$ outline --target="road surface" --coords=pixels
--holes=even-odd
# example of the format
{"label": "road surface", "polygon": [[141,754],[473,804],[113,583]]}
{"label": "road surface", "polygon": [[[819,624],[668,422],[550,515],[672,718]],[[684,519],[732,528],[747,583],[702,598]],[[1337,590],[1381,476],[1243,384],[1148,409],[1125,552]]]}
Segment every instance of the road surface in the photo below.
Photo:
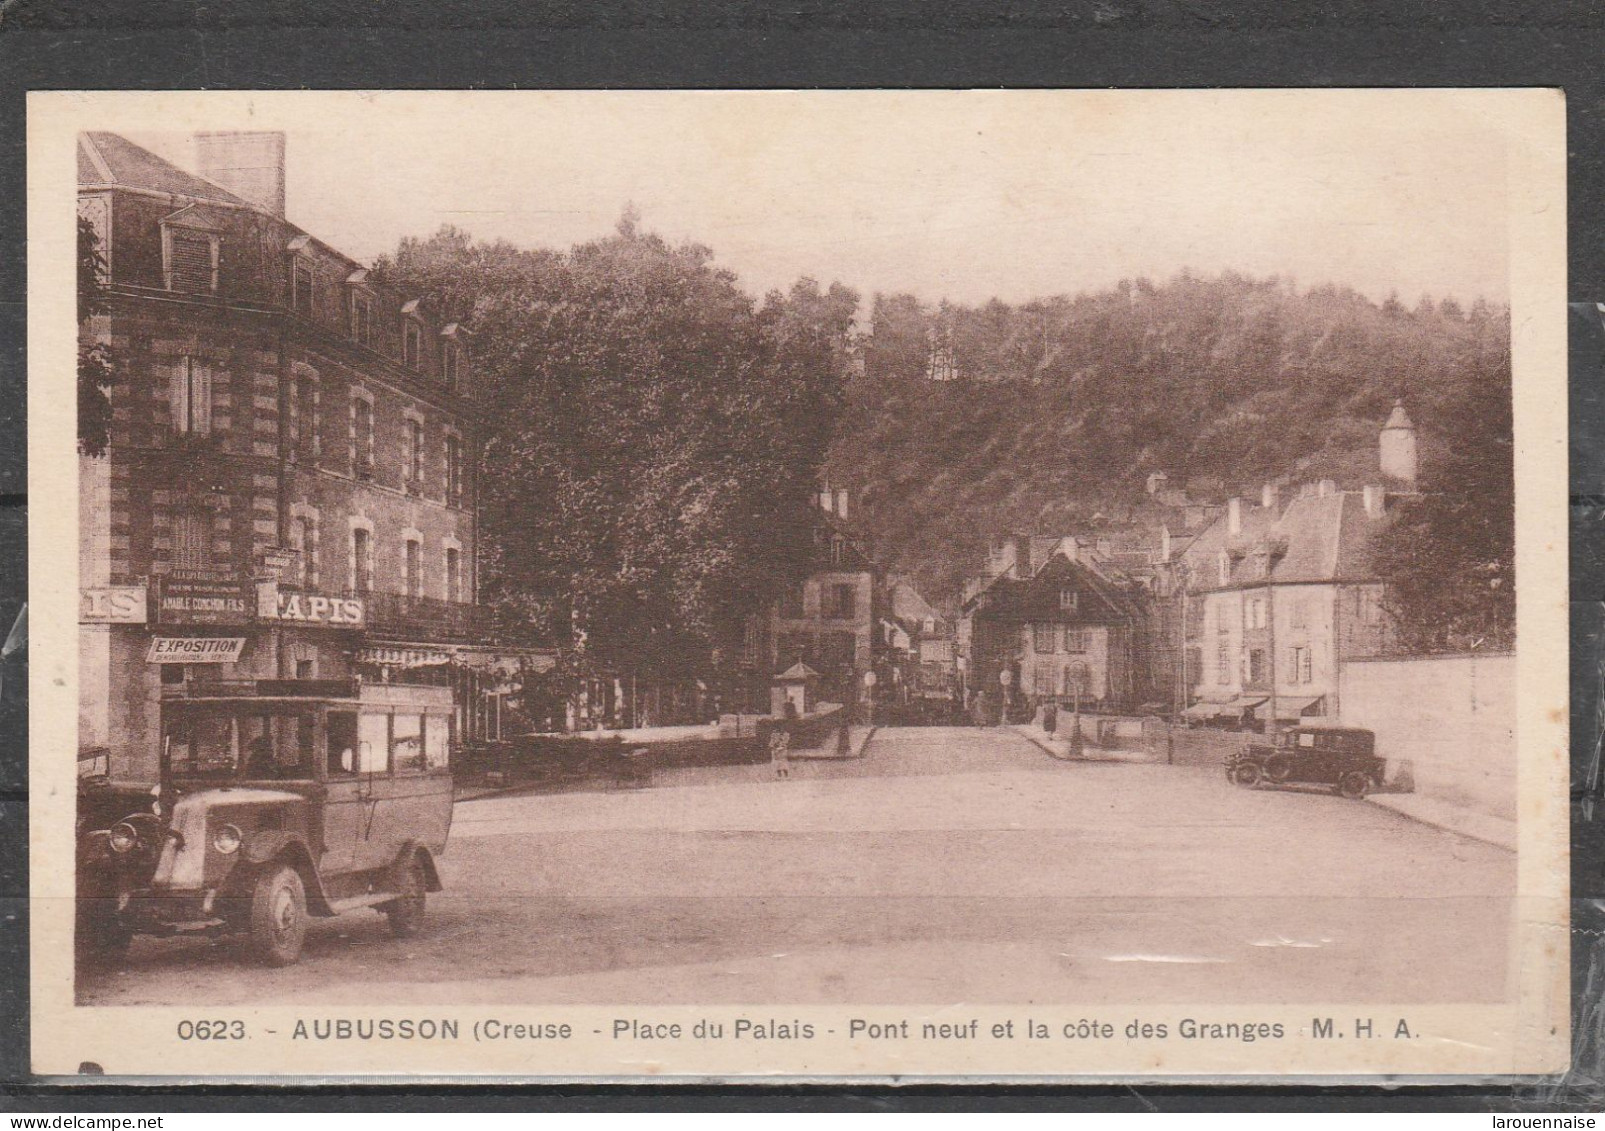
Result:
{"label": "road surface", "polygon": [[236,940],[138,940],[124,962],[79,980],[84,1004],[737,1003],[1125,1002],[1494,1001],[1505,999],[1515,856],[1372,806],[1317,793],[1240,790],[1215,769],[1136,764],[1059,762],[1008,729],[881,729],[857,763],[794,762],[786,782],[762,766],[674,770],[644,790],[493,797],[459,804],[439,894],[420,937],[396,941],[371,911],[314,921],[300,965],[280,971],[254,967]]}

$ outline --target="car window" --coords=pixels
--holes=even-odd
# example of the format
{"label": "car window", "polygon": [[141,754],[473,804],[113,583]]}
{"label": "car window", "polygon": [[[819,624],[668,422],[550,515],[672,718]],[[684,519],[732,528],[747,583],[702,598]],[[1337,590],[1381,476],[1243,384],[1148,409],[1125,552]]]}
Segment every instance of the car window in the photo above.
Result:
{"label": "car window", "polygon": [[389,715],[364,712],[359,718],[358,773],[387,773],[389,766]]}
{"label": "car window", "polygon": [[232,775],[235,765],[233,719],[228,714],[207,714],[179,715],[168,724],[168,753],[172,772],[181,775]]}
{"label": "car window", "polygon": [[420,715],[398,713],[392,717],[391,763],[397,773],[421,773],[425,767],[422,719]]}
{"label": "car window", "polygon": [[1308,732],[1301,732],[1298,736],[1298,746],[1305,748],[1313,748],[1316,744],[1316,736]]}
{"label": "car window", "polygon": [[443,769],[449,765],[450,749],[450,719],[443,715],[431,715],[425,717],[425,747],[426,763],[429,769]]}
{"label": "car window", "polygon": [[327,715],[326,758],[326,773],[330,776],[345,776],[357,773],[358,717],[355,711],[332,711]]}

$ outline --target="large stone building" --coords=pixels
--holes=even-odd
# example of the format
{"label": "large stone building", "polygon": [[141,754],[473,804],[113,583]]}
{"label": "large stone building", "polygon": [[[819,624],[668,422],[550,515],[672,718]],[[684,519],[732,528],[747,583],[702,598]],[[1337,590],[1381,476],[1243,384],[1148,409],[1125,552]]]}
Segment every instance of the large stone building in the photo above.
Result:
{"label": "large stone building", "polygon": [[1398,405],[1380,435],[1379,481],[1358,491],[1341,490],[1330,479],[1307,484],[1285,502],[1279,488],[1267,485],[1257,506],[1245,499],[1231,499],[1225,514],[1193,540],[1181,555],[1176,594],[1185,635],[1181,669],[1193,703],[1185,711],[1193,719],[1259,729],[1275,718],[1282,721],[1334,721],[1341,717],[1339,675],[1346,660],[1387,654],[1394,638],[1385,604],[1385,588],[1372,561],[1378,537],[1388,524],[1392,499],[1413,489],[1416,464],[1414,425]]}
{"label": "large stone building", "polygon": [[495,728],[500,683],[521,659],[488,651],[489,625],[477,603],[476,427],[469,394],[474,379],[469,332],[434,319],[415,297],[379,290],[360,264],[285,220],[284,139],[279,133],[207,134],[196,139],[200,175],[192,174],[115,134],[89,133],[78,139],[79,209],[99,238],[107,305],[80,325],[85,339],[108,346],[118,365],[108,454],[81,460],[81,748],[109,751],[113,777],[155,776],[160,688],[189,681],[275,677],[451,682],[458,690],[460,740]]}
{"label": "large stone building", "polygon": [[859,695],[863,675],[874,668],[879,649],[878,624],[882,618],[884,598],[881,569],[866,544],[848,522],[849,492],[826,487],[817,497],[819,505],[813,517],[813,557],[804,581],[789,588],[767,615],[748,618],[746,665],[759,685],[745,696],[752,702],[766,702],[768,684],[774,675],[800,662],[820,675],[819,693],[824,701],[854,703]]}

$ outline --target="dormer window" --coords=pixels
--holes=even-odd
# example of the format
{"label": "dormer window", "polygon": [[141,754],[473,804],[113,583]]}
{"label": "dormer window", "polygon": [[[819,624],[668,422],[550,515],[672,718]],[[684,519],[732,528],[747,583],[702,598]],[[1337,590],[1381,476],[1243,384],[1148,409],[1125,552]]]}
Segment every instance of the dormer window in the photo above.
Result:
{"label": "dormer window", "polygon": [[311,318],[314,310],[314,274],[309,264],[297,263],[292,267],[292,306],[295,312],[305,318]]}
{"label": "dormer window", "polygon": [[446,325],[440,332],[440,363],[442,380],[447,389],[460,392],[465,367],[469,359],[470,331],[459,323],[454,322]]}
{"label": "dormer window", "polygon": [[215,294],[218,289],[220,246],[220,232],[200,214],[193,204],[165,218],[162,223],[164,281],[167,290],[191,294]]}
{"label": "dormer window", "polygon": [[368,272],[364,269],[359,269],[347,277],[348,295],[349,330],[351,338],[358,343],[370,347],[374,344],[373,300],[371,294],[363,288]]}
{"label": "dormer window", "polygon": [[417,371],[422,368],[422,326],[420,308],[422,300],[412,299],[401,306],[401,316],[402,360],[404,365]]}
{"label": "dormer window", "polygon": [[410,368],[416,369],[420,367],[421,347],[421,332],[416,322],[409,320],[404,323],[403,332],[403,363]]}
{"label": "dormer window", "polygon": [[458,383],[458,347],[456,342],[447,340],[442,343],[441,362],[443,381],[447,388],[456,391]]}

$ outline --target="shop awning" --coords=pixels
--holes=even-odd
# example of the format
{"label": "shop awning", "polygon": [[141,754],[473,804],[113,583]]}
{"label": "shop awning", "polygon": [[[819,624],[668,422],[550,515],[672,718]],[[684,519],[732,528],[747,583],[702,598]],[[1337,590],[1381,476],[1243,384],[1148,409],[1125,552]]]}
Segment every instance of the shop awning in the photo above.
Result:
{"label": "shop awning", "polygon": [[1323,697],[1285,697],[1279,696],[1276,702],[1275,717],[1279,719],[1297,719],[1309,713],[1321,714],[1310,710],[1322,702]]}
{"label": "shop awning", "polygon": [[1268,701],[1268,696],[1250,695],[1235,698],[1225,705],[1226,709],[1225,713],[1234,714],[1255,709]]}
{"label": "shop awning", "polygon": [[1187,707],[1183,712],[1184,717],[1204,719],[1216,717],[1232,712],[1226,703],[1206,702],[1200,702]]}

